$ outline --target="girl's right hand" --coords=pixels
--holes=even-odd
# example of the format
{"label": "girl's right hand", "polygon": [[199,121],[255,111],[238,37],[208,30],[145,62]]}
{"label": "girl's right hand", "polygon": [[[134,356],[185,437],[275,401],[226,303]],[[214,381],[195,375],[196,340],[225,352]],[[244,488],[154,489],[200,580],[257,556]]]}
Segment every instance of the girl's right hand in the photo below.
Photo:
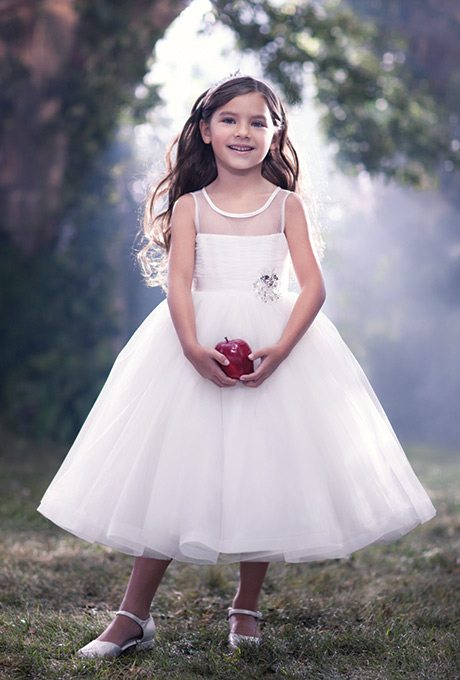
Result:
{"label": "girl's right hand", "polygon": [[210,380],[220,387],[226,387],[233,386],[239,379],[230,378],[220,367],[220,365],[227,365],[229,360],[220,352],[213,348],[208,348],[201,345],[197,345],[190,349],[184,353],[186,357],[203,377]]}

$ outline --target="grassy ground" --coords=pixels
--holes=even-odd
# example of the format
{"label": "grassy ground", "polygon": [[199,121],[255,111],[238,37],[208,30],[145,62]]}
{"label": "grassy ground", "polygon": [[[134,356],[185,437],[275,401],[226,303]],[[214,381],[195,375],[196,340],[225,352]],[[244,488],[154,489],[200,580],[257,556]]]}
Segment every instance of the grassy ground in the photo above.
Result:
{"label": "grassy ground", "polygon": [[238,579],[238,565],[196,566],[173,562],[168,569],[151,607],[157,626],[157,646],[152,652],[127,654],[115,660],[78,660],[72,653],[101,632],[118,607],[131,566],[132,558],[82,541],[55,527],[35,511],[39,500],[66,451],[52,446],[37,446],[3,433],[0,478],[0,554],[0,631],[0,677],[9,680],[87,678],[114,680],[122,678],[162,678],[186,680],[193,678],[251,679],[269,677],[316,680],[396,680],[410,678],[421,680],[446,680],[460,677],[458,662],[459,618],[459,529],[460,465],[453,453],[406,446],[407,455],[438,510],[438,516],[391,545],[364,548],[347,559],[294,565],[270,564],[259,605],[265,617],[261,627],[264,641],[260,648],[228,651],[225,609],[230,605]]}

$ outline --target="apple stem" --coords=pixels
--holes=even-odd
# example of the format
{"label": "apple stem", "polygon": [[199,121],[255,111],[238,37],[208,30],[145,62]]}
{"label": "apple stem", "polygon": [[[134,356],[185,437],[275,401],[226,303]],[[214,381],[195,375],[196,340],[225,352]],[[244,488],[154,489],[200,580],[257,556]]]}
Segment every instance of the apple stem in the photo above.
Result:
{"label": "apple stem", "polygon": [[224,336],[226,341],[228,342],[228,337],[226,336]]}

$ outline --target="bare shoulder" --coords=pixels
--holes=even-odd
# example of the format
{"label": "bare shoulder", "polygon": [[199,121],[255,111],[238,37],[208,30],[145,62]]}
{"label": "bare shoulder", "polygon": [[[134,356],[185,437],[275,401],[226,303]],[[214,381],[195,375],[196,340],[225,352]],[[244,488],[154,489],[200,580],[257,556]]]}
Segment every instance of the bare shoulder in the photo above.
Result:
{"label": "bare shoulder", "polygon": [[173,214],[179,213],[182,217],[187,215],[193,217],[195,209],[195,200],[192,193],[188,193],[182,195],[175,201],[173,210]]}
{"label": "bare shoulder", "polygon": [[191,193],[187,193],[182,195],[175,201],[171,218],[171,228],[172,234],[177,231],[188,234],[190,238],[194,237],[196,232],[195,221],[195,200]]}
{"label": "bare shoulder", "polygon": [[309,231],[305,206],[303,199],[298,193],[290,192],[287,197],[285,203],[285,223],[284,228],[286,236],[288,240],[300,239],[304,242],[309,239]]}
{"label": "bare shoulder", "polygon": [[294,192],[289,192],[286,200],[285,207],[285,211],[286,217],[295,218],[301,218],[303,217],[306,221],[305,210],[305,205],[303,200],[300,195]]}

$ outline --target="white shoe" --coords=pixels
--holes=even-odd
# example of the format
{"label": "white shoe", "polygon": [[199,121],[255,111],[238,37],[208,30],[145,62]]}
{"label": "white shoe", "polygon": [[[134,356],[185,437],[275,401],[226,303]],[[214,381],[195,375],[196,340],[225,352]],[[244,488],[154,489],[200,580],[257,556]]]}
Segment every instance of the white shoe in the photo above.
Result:
{"label": "white shoe", "polygon": [[[230,632],[228,636],[228,641],[229,645],[233,648],[238,648],[241,642],[248,642],[252,644],[259,645],[262,639],[261,636],[249,636],[232,632]],[[262,613],[259,611],[255,611],[244,609],[229,607],[227,615],[227,621],[232,614],[237,614],[239,613],[251,615],[258,619],[262,617]]]}
{"label": "white shoe", "polygon": [[131,648],[138,650],[147,650],[153,648],[154,644],[155,624],[151,615],[147,619],[143,620],[130,612],[124,610],[120,610],[115,613],[120,614],[130,617],[140,625],[143,633],[141,637],[128,639],[121,647],[113,642],[96,639],[90,642],[78,650],[76,655],[80,657],[95,657],[102,658],[117,657],[125,651]]}

